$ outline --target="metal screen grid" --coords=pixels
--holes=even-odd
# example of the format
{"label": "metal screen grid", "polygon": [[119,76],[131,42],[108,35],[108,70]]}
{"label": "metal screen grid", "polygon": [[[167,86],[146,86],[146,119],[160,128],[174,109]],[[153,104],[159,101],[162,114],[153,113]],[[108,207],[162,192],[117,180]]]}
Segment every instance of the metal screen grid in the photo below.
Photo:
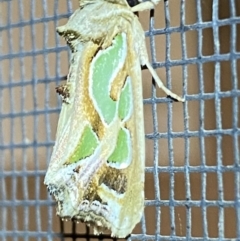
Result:
{"label": "metal screen grid", "polygon": [[[155,235],[148,235],[144,214],[141,224],[141,233],[132,235],[128,240],[231,240],[225,237],[224,228],[224,208],[233,207],[236,213],[236,231],[235,238],[240,240],[240,230],[239,143],[239,106],[238,102],[240,94],[238,83],[237,62],[240,56],[236,49],[237,33],[236,25],[240,23],[240,17],[236,15],[236,4],[234,0],[229,0],[231,17],[227,19],[218,19],[218,8],[219,0],[212,0],[212,21],[202,21],[201,0],[196,0],[197,22],[190,25],[185,25],[185,1],[181,0],[181,26],[171,28],[168,2],[164,3],[166,23],[166,29],[154,29],[154,11],[150,11],[150,30],[146,32],[146,36],[150,38],[151,54],[151,60],[155,68],[166,67],[167,86],[171,88],[171,68],[175,66],[182,66],[184,83],[183,94],[186,98],[186,102],[183,106],[184,118],[184,132],[174,132],[172,128],[173,114],[173,105],[170,99],[157,97],[156,88],[152,87],[152,97],[144,100],[144,105],[152,105],[153,121],[153,133],[146,135],[147,139],[153,140],[154,146],[154,155],[153,166],[146,168],[146,173],[153,173],[155,193],[155,200],[146,200],[146,207],[155,206],[156,210],[155,225]],[[59,62],[63,60],[60,53],[69,47],[59,45],[59,38],[55,38],[58,46],[48,47],[48,34],[55,34],[48,27],[47,22],[54,21],[54,30],[58,25],[58,20],[68,17],[73,13],[72,1],[63,1],[69,10],[67,14],[58,14],[57,9],[58,1],[54,1],[54,15],[48,15],[48,2],[43,0],[42,5],[44,17],[36,18],[32,10],[30,21],[24,21],[24,1],[18,1],[20,21],[12,23],[10,13],[6,23],[0,23],[0,29],[2,33],[7,33],[9,43],[0,40],[2,50],[5,45],[9,46],[7,54],[4,50],[0,56],[1,63],[8,59],[10,69],[14,69],[14,60],[19,59],[21,68],[20,81],[15,81],[14,71],[9,71],[9,81],[5,80],[3,64],[0,68],[0,101],[1,105],[0,118],[1,122],[0,143],[1,156],[0,173],[1,182],[0,189],[0,234],[1,240],[59,240],[76,240],[81,237],[93,237],[87,233],[85,236],[77,233],[75,224],[70,232],[65,232],[63,223],[59,222],[61,232],[53,230],[53,224],[55,209],[55,204],[52,199],[44,199],[40,193],[44,187],[42,183],[46,170],[42,169],[39,155],[41,148],[46,148],[45,155],[45,162],[48,163],[54,142],[50,133],[51,125],[48,115],[59,113],[61,104],[59,100],[57,107],[52,108],[48,105],[53,91],[49,84],[59,82],[66,79],[66,76],[62,76]],[[21,28],[30,25],[32,44],[32,50],[24,51],[24,35],[20,32],[19,45],[20,51],[15,51],[12,47],[17,40],[12,37],[12,29]],[[209,136],[215,136],[217,148],[217,166],[207,166],[205,158],[205,138]],[[204,85],[203,64],[208,62],[214,62],[215,70],[215,88],[213,93],[205,93]],[[220,61],[231,61],[231,73],[232,91],[222,91],[220,87]],[[233,165],[224,166],[222,162],[222,139],[225,134],[233,138],[234,161]],[[232,129],[222,129],[221,99],[227,97],[232,98]],[[216,114],[216,129],[206,130],[204,125],[205,113],[205,100],[214,99]],[[230,43],[231,41],[230,53],[226,54],[220,53],[219,44],[219,26],[231,25]],[[189,131],[189,118],[188,101],[199,101],[199,113],[200,123],[198,131]],[[227,202],[224,198],[223,172],[234,172],[235,199]],[[197,65],[199,86],[199,94],[188,94],[188,82],[187,67],[192,64]],[[207,211],[207,207],[218,207],[218,237],[209,237]],[[202,51],[203,40],[202,31],[206,28],[213,28],[214,54],[210,56],[203,56]],[[199,138],[201,157],[201,166],[192,166],[190,161],[189,152],[191,136]],[[171,33],[181,33],[182,60],[172,60],[170,55]],[[208,173],[217,173],[218,187],[218,200],[208,200],[206,194]],[[181,166],[174,165],[174,138],[184,138],[185,165]],[[202,237],[192,237],[192,227],[193,223],[191,211],[193,207],[200,207],[202,216]],[[197,30],[197,57],[188,58],[185,32],[191,30]],[[186,207],[186,230],[184,236],[179,236],[176,232],[176,224],[175,207]],[[202,183],[201,200],[192,200],[190,180],[190,173],[200,173]],[[166,61],[158,63],[156,58],[155,35],[166,35]],[[185,200],[176,200],[174,192],[175,182],[174,177],[176,173],[183,173],[185,178]],[[166,103],[168,124],[166,133],[159,132],[157,106],[162,103]],[[162,200],[160,195],[159,178],[160,173],[169,173],[170,179],[169,192],[169,200]],[[161,217],[161,208],[169,206],[171,235],[162,235],[160,227]],[[168,143],[169,166],[159,166],[159,154],[161,155],[158,143],[160,139],[166,139]],[[44,23],[44,43],[42,49],[37,48],[34,44],[36,40],[36,34],[34,26],[39,23]],[[31,57],[33,62],[32,76],[26,80],[26,73],[23,68],[24,64],[23,57]],[[27,126],[25,120],[28,116],[33,118],[33,141],[29,143],[26,139]],[[39,55],[44,57],[44,78],[39,78],[37,73],[37,59]],[[56,54],[56,73],[54,77],[49,73],[51,64],[47,57],[49,53]],[[16,117],[20,119],[22,141],[17,143],[14,138]],[[29,85],[32,89],[32,95],[33,107],[31,111],[26,110],[26,98]],[[39,109],[37,96],[41,83],[44,87],[45,97],[43,106]],[[46,124],[46,141],[37,141],[42,119]],[[33,167],[29,169],[28,148],[33,148]],[[19,168],[15,155],[16,149],[20,149],[22,154],[21,167]],[[9,121],[11,130],[9,140],[5,135],[5,121]],[[0,4],[7,4],[7,12],[12,13],[12,1],[1,0]],[[20,88],[21,92],[20,103],[15,102],[15,88]],[[10,108],[7,114],[5,106],[8,99],[4,93],[5,90],[9,91]],[[33,195],[29,189],[29,177],[34,183]],[[22,197],[16,196],[19,186],[19,180],[22,186]],[[29,1],[30,9],[36,9],[35,1]],[[46,207],[46,219],[43,220],[42,207]],[[33,219],[36,223],[36,227],[28,231]],[[18,218],[19,208],[23,214],[23,219]],[[44,221],[47,228],[43,231],[42,225]],[[15,104],[21,106],[16,112]],[[7,224],[10,218],[12,228]],[[10,161],[10,167],[5,163]]]}
{"label": "metal screen grid", "polygon": [[[196,100],[200,102],[200,122],[199,131],[190,131],[188,118],[189,116],[188,106],[184,104],[184,132],[173,132],[172,127],[172,104],[168,105],[168,133],[159,133],[158,126],[156,105],[164,100],[157,99],[155,87],[153,90],[153,95],[152,99],[144,100],[144,103],[152,104],[154,125],[154,133],[146,137],[154,140],[154,167],[146,167],[146,172],[150,172],[154,173],[154,183],[156,200],[146,201],[146,206],[151,205],[156,206],[156,235],[145,235],[146,240],[229,240],[224,233],[224,208],[229,207],[234,207],[236,211],[236,240],[240,239],[240,187],[239,162],[240,158],[239,149],[239,96],[237,66],[237,61],[240,56],[236,50],[237,32],[236,24],[240,19],[236,15],[236,6],[234,0],[229,1],[230,7],[231,18],[220,20],[218,16],[219,12],[219,0],[212,1],[212,22],[203,22],[202,15],[201,0],[196,1],[197,22],[192,25],[185,25],[185,1],[181,0],[181,22],[179,27],[170,27],[170,15],[168,5],[168,0],[165,4],[166,29],[154,30],[154,18],[151,19],[150,30],[147,34],[151,40],[152,61],[155,68],[166,66],[168,87],[172,87],[169,85],[170,73],[170,68],[181,64],[183,68],[183,79],[187,80],[187,65],[196,64],[198,68],[199,94],[195,95],[187,95],[187,81],[185,81],[183,91],[186,101]],[[234,142],[234,164],[231,166],[223,166],[222,159],[222,135],[232,135]],[[215,62],[215,91],[212,93],[205,93],[204,89],[203,72],[203,64],[209,61]],[[233,98],[232,107],[233,113],[232,129],[222,129],[221,103],[220,99],[225,97],[229,97]],[[216,112],[216,124],[217,128],[214,130],[206,130],[204,127],[204,100],[214,99]],[[207,166],[205,158],[205,145],[204,138],[208,136],[216,136],[217,142],[217,166]],[[232,86],[232,91],[221,91],[220,86],[220,61],[228,61],[231,60]],[[185,164],[182,168],[174,166],[173,149],[173,138],[180,138],[185,138]],[[210,201],[206,199],[206,173],[216,172],[218,180],[218,191],[219,195],[218,200]],[[235,200],[229,201],[224,200],[224,191],[222,173],[232,171],[235,175]],[[174,173],[183,172],[185,176],[186,184],[186,201],[178,201],[174,199]],[[200,139],[201,161],[201,166],[191,166],[189,160],[189,137],[197,137]],[[208,232],[207,207],[218,207],[219,222],[218,223],[218,238],[213,238],[209,237]],[[197,58],[187,58],[185,31],[197,29],[198,35]],[[186,206],[186,238],[182,237],[176,236],[176,220],[174,206]],[[219,31],[219,27],[231,24],[231,34],[230,41],[231,45],[229,54],[220,54]],[[191,199],[190,182],[190,178],[189,173],[200,172],[202,183],[202,196],[201,200],[195,201]],[[181,38],[182,60],[172,61],[170,55],[170,35],[174,32],[181,32]],[[205,57],[202,53],[203,40],[202,35],[202,30],[209,27],[213,28],[214,51],[214,55]],[[203,233],[202,237],[192,237],[192,220],[191,207],[201,207],[202,213],[202,223]],[[160,227],[161,215],[160,206],[170,206],[171,228],[171,236],[164,236],[160,235]],[[166,34],[166,61],[162,63],[157,63],[154,36],[160,34]],[[169,149],[169,166],[161,168],[158,164],[159,152],[157,143],[160,138],[167,138]],[[170,172],[170,200],[161,200],[159,186],[158,173]],[[142,236],[136,234],[136,240],[140,240]],[[145,223],[143,221],[143,230],[146,230]]]}

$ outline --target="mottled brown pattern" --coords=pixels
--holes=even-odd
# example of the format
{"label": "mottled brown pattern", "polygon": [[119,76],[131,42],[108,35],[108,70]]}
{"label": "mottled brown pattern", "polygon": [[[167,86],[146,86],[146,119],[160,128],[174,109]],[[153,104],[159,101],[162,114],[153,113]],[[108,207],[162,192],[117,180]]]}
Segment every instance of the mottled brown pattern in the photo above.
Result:
{"label": "mottled brown pattern", "polygon": [[102,176],[99,184],[103,183],[104,184],[111,189],[115,191],[120,194],[122,194],[126,192],[127,184],[127,178],[125,174],[120,170],[111,167],[107,167],[106,170],[105,175]]}
{"label": "mottled brown pattern", "polygon": [[[127,177],[123,171],[118,169],[113,168],[106,165],[104,165],[99,169],[97,174],[96,174],[94,179],[92,179],[92,182],[88,184],[88,186],[84,194],[83,199],[85,199],[89,201],[93,201],[96,200],[102,203],[102,199],[98,196],[97,192],[98,188],[101,184],[105,184],[108,188],[113,190],[120,194],[124,194],[126,192],[127,186]],[[81,168],[77,168],[73,171],[79,173],[80,169]]]}
{"label": "mottled brown pattern", "polygon": [[83,200],[87,200],[91,202],[94,201],[100,201],[98,202],[102,203],[102,200],[97,193],[97,186],[95,185],[91,185],[91,183],[84,194],[83,199]]}
{"label": "mottled brown pattern", "polygon": [[[100,201],[98,202],[102,203],[102,201],[98,194],[97,195],[97,191],[99,184],[99,182],[98,177],[102,177],[101,176],[105,167],[103,167],[98,171],[99,175],[96,175],[96,177],[92,179],[92,181],[88,183],[88,184],[85,191],[82,199],[84,200],[88,200],[89,202],[96,201]],[[80,166],[76,168],[73,171],[77,173],[81,173],[80,172],[81,167]]]}
{"label": "mottled brown pattern", "polygon": [[61,85],[60,85],[55,88],[57,93],[61,96],[64,103],[67,103],[67,99],[70,97],[69,88],[67,84],[63,84]]}

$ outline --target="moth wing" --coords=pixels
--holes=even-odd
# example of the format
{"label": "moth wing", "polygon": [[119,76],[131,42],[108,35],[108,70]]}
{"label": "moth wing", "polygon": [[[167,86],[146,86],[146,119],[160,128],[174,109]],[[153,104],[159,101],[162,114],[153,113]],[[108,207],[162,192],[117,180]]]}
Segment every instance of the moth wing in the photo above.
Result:
{"label": "moth wing", "polygon": [[[63,105],[60,116],[55,144],[48,170],[44,181],[51,193],[53,193],[58,203],[57,214],[63,218],[70,218],[83,221],[94,226],[95,233],[103,232],[106,228],[111,230],[112,236],[125,237],[131,232],[142,216],[144,205],[144,180],[145,154],[141,70],[140,65],[142,61],[139,52],[144,36],[142,29],[136,30],[138,22],[133,22],[132,25],[128,24],[126,32],[121,32],[114,37],[113,44],[105,49],[101,49],[101,44],[90,41],[79,44],[78,51],[73,53],[66,88],[61,88],[61,94],[69,98]],[[67,33],[66,37],[72,38],[72,30],[62,26],[61,30],[63,34]],[[132,34],[135,30],[137,34]]]}

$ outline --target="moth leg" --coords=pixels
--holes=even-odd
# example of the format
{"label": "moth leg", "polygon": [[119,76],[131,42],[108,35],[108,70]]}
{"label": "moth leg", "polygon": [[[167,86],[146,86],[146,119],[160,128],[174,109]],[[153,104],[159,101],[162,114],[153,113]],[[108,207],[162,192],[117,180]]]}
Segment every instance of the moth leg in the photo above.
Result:
{"label": "moth leg", "polygon": [[185,100],[185,99],[177,95],[164,86],[164,85],[154,69],[153,68],[149,62],[150,61],[146,61],[145,64],[149,70],[151,74],[157,83],[158,87],[162,89],[166,94],[174,99],[178,100],[179,101],[184,102]]}
{"label": "moth leg", "polygon": [[[145,64],[149,70],[153,77],[157,83],[158,87],[162,89],[167,95],[172,97],[172,98],[182,102],[186,101],[181,97],[177,95],[164,86],[164,85],[161,80],[158,76],[154,69],[152,67],[147,58],[147,55],[144,50],[141,55],[142,59],[141,57],[142,61],[141,62]],[[150,0],[146,2],[142,2],[139,0],[140,3],[137,5],[131,8],[131,11],[134,12],[142,11],[152,9],[162,0]],[[145,49],[142,45],[142,50]]]}
{"label": "moth leg", "polygon": [[141,2],[137,5],[131,8],[131,11],[134,12],[142,11],[152,9],[162,0],[150,0],[145,2],[138,1]]}

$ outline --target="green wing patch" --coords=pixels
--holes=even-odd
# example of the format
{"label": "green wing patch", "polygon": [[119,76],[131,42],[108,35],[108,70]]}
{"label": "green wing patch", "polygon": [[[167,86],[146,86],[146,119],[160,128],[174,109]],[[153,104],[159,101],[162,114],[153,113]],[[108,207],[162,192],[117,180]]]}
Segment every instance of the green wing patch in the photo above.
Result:
{"label": "green wing patch", "polygon": [[123,128],[121,128],[118,134],[117,144],[114,151],[108,159],[109,162],[115,163],[120,166],[122,165],[120,164],[126,164],[131,162],[131,140],[130,133],[127,129]]}
{"label": "green wing patch", "polygon": [[110,124],[116,115],[117,107],[117,102],[113,100],[110,96],[111,85],[119,70],[123,67],[126,57],[127,53],[126,36],[123,34],[116,36],[113,41],[113,45],[104,50],[100,50],[95,57],[92,62],[91,67],[91,78],[92,84],[90,94],[92,90],[92,96],[94,104],[99,114],[107,124]]}
{"label": "green wing patch", "polygon": [[70,158],[69,161],[69,163],[74,163],[79,161],[93,154],[95,150],[99,143],[98,137],[97,136],[90,126],[86,126],[81,137],[79,142],[74,152]]}

